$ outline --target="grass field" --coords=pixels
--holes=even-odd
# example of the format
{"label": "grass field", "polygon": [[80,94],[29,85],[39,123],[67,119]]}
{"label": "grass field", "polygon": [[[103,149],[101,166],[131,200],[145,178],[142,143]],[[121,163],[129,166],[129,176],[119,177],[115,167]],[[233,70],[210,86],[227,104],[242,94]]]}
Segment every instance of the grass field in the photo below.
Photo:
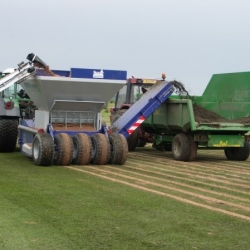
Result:
{"label": "grass field", "polygon": [[18,152],[11,154],[0,154],[1,161],[0,170],[0,222],[0,249],[137,249],[246,249],[250,249],[250,196],[249,192],[250,166],[250,161],[242,162],[227,162],[222,151],[199,151],[197,160],[191,163],[177,162],[173,160],[170,152],[160,152],[148,146],[129,153],[129,158],[124,166],[76,166],[60,167],[56,166],[48,167],[40,167],[34,166],[32,161]]}

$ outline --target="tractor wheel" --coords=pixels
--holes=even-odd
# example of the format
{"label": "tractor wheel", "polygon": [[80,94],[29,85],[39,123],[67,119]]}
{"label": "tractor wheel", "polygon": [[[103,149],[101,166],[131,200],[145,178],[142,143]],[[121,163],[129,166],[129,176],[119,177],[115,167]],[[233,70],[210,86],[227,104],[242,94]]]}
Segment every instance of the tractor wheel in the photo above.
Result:
{"label": "tractor wheel", "polygon": [[33,141],[32,150],[32,154],[33,162],[38,166],[49,166],[52,164],[54,156],[54,142],[50,134],[44,133],[39,133],[37,134],[36,134]]}
{"label": "tractor wheel", "polygon": [[110,144],[107,138],[104,134],[98,133],[96,134],[95,134],[91,137],[92,145],[91,163],[95,165],[103,165],[107,164],[110,158]]}
{"label": "tractor wheel", "polygon": [[126,139],[123,135],[119,134],[112,134],[109,136],[109,140],[111,145],[111,152],[109,162],[110,164],[119,165],[123,165],[126,161],[128,153],[128,145]]}
{"label": "tractor wheel", "polygon": [[89,164],[91,159],[92,145],[90,137],[86,134],[82,133],[79,133],[72,137],[73,140],[74,150],[72,163],[78,165],[85,165]]}
{"label": "tractor wheel", "polygon": [[[137,128],[127,139],[128,146],[128,150],[130,151],[134,151],[136,147],[138,144],[139,132],[139,128]],[[124,109],[117,111],[117,112],[114,116],[111,123],[112,124],[120,118],[127,110],[128,109]]]}
{"label": "tractor wheel", "polygon": [[72,139],[68,134],[64,133],[58,133],[60,134],[56,134],[54,138],[55,147],[55,151],[54,162],[56,165],[67,166],[72,162],[74,148]]}
{"label": "tractor wheel", "polygon": [[138,144],[138,127],[127,139],[128,146],[128,150],[130,151],[134,151]]}
{"label": "tractor wheel", "polygon": [[188,161],[191,153],[190,143],[189,139],[187,135],[183,133],[180,133],[175,136],[172,142],[172,151],[174,159],[180,161]]}
{"label": "tractor wheel", "polygon": [[12,152],[15,150],[17,142],[18,132],[18,119],[0,118],[0,152]]}
{"label": "tractor wheel", "polygon": [[188,161],[194,161],[197,155],[197,143],[196,143],[191,135],[188,135],[188,137],[190,145],[190,152],[191,150],[190,155]]}
{"label": "tractor wheel", "polygon": [[244,142],[244,147],[234,148],[228,148],[224,150],[226,156],[228,160],[244,161],[248,159],[249,155],[250,145],[249,147],[249,142]]}

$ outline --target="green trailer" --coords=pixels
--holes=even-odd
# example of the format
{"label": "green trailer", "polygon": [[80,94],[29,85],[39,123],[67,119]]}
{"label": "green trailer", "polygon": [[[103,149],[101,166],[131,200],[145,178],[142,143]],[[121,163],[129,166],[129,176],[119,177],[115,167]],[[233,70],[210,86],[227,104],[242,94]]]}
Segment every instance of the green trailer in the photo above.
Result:
{"label": "green trailer", "polygon": [[191,161],[195,160],[197,153],[197,149],[223,149],[228,160],[242,161],[247,160],[249,156],[250,124],[250,72],[242,72],[238,73],[218,74],[213,75],[202,96],[187,97],[179,96],[172,96],[164,103],[150,116],[141,125],[144,131],[154,134],[153,148],[164,150],[172,150],[174,159],[181,161]]}

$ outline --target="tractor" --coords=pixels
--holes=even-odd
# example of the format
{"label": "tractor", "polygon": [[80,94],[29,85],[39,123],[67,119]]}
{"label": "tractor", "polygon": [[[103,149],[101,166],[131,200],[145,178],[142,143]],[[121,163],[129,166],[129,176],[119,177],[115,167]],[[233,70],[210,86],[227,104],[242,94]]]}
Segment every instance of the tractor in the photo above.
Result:
{"label": "tractor", "polygon": [[[22,88],[19,83],[19,81],[22,77],[26,77],[26,73],[22,70],[21,64],[19,69],[9,68],[0,73],[0,81],[3,82],[0,86],[0,148],[0,152],[10,153],[14,151],[16,147],[18,135],[18,126],[20,118],[25,119],[33,119],[36,107]],[[8,87],[4,85],[9,84]],[[33,72],[27,73],[29,74]]]}

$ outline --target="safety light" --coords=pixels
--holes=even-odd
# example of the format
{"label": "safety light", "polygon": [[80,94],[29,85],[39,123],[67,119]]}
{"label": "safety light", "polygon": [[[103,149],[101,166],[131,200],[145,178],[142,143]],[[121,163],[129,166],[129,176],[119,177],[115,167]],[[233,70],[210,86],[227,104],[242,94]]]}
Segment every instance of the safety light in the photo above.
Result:
{"label": "safety light", "polygon": [[8,110],[12,109],[13,105],[13,102],[9,101],[5,103],[5,109]]}

